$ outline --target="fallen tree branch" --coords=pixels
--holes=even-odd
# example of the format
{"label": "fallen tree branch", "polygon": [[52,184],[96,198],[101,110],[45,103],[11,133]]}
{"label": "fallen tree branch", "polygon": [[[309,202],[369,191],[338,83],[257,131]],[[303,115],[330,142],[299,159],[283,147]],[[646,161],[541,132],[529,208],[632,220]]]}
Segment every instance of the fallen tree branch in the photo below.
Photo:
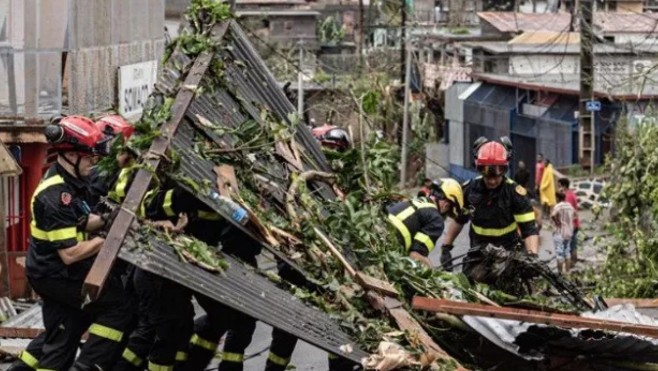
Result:
{"label": "fallen tree branch", "polygon": [[331,185],[335,183],[336,176],[333,174],[314,170],[310,170],[299,174],[296,179],[292,181],[290,186],[286,195],[286,210],[291,221],[295,225],[299,225],[299,218],[295,209],[295,199],[297,195],[299,186],[303,182],[305,183],[311,181],[323,181]]}

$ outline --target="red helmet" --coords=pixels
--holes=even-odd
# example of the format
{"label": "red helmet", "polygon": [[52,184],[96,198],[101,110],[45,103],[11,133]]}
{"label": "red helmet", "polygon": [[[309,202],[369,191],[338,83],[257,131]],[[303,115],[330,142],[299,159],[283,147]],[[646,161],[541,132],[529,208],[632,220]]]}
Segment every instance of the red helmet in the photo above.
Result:
{"label": "red helmet", "polygon": [[508,150],[506,149],[504,145],[498,142],[491,141],[481,145],[478,149],[475,163],[478,171],[485,175],[502,175],[506,173],[509,162]]}
{"label": "red helmet", "polygon": [[106,135],[115,136],[122,135],[125,141],[129,139],[135,130],[134,126],[119,115],[109,115],[103,117],[94,124],[99,128],[99,130]]}
{"label": "red helmet", "polygon": [[346,150],[349,146],[349,136],[346,131],[335,126],[329,125],[323,125],[323,126],[312,129],[312,133],[315,138],[320,142],[322,146],[340,151]]}
{"label": "red helmet", "polygon": [[69,116],[58,118],[45,128],[45,135],[54,150],[61,152],[78,152],[88,154],[103,156],[109,154],[109,149],[108,142],[110,138],[104,135],[94,123],[93,121],[86,117],[82,116]]}

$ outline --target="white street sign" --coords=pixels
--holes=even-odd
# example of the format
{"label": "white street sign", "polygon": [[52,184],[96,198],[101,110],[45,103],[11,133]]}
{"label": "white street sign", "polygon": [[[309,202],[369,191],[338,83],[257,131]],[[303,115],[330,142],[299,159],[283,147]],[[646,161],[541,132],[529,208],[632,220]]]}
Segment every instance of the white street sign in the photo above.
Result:
{"label": "white street sign", "polygon": [[122,66],[119,67],[118,75],[119,97],[119,113],[124,117],[128,119],[138,119],[148,98],[154,87],[157,77],[157,61],[148,61],[140,63]]}

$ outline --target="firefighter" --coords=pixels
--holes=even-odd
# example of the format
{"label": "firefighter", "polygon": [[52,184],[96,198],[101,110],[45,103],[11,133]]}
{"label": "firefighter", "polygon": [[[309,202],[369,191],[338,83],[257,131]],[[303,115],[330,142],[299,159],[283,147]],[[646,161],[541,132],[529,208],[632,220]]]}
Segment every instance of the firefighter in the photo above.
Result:
{"label": "firefighter", "polygon": [[420,197],[410,200],[398,202],[388,208],[388,220],[395,228],[399,238],[410,257],[430,267],[431,263],[428,256],[435,246],[436,242],[443,232],[444,228],[444,217],[449,216],[456,217],[463,206],[463,196],[460,184],[453,179],[444,178],[432,182],[429,188],[429,197]]}
{"label": "firefighter", "polygon": [[[191,291],[179,284],[143,270],[135,267],[132,277],[133,288],[139,299],[139,323],[129,339],[120,359],[112,370],[173,370],[175,364],[187,360],[187,353],[183,351],[192,332],[194,310],[191,301]],[[207,228],[200,227],[198,221],[212,212],[195,197],[178,186],[169,186],[157,191],[153,190],[148,192],[138,214],[147,219],[147,223],[160,227],[171,233],[187,233],[197,238],[204,230],[210,232]],[[123,177],[120,175],[114,190],[114,197],[124,196],[132,177],[132,173]]]}
{"label": "firefighter", "polygon": [[442,248],[442,263],[447,270],[451,270],[451,250],[455,239],[469,220],[471,222],[469,235],[471,248],[465,259],[463,270],[468,277],[482,255],[480,249],[489,244],[513,249],[522,243],[530,254],[538,254],[538,232],[535,222],[535,215],[525,188],[505,176],[511,157],[511,144],[507,141],[487,141],[475,147],[475,165],[481,175],[463,184],[465,205],[460,216],[449,227]]}
{"label": "firefighter", "polygon": [[[195,370],[204,370],[215,355],[221,337],[226,334],[223,350],[221,356],[222,360],[218,367],[218,371],[243,371],[244,354],[247,347],[251,342],[256,326],[256,320],[249,316],[208,298],[202,295],[196,295],[197,301],[206,313],[194,322],[194,333],[190,340],[189,355],[188,360],[181,369],[186,371]],[[262,251],[259,243],[247,236],[230,224],[222,219],[221,225],[208,226],[212,229],[222,231],[219,237],[223,252],[234,256],[253,267],[257,267],[256,256]]]}
{"label": "firefighter", "polygon": [[[125,144],[130,138],[135,130],[134,126],[118,115],[109,115],[102,118],[94,123],[104,134],[113,138],[110,143],[110,147],[113,147],[115,141],[120,140]],[[91,187],[93,194],[93,198],[94,204],[98,204],[100,198],[108,195],[113,185],[117,184],[121,171],[114,174],[103,173],[99,168],[95,167],[90,178]],[[119,169],[126,169],[134,160],[134,154],[127,150],[121,150],[116,155],[115,159]],[[128,173],[125,170],[124,175]],[[123,148],[128,148],[124,145]]]}
{"label": "firefighter", "polygon": [[[389,208],[389,220],[395,228],[406,250],[411,257],[429,266],[431,265],[427,256],[442,233],[444,228],[444,216],[449,215],[457,216],[463,204],[463,198],[460,184],[452,179],[439,179],[430,185],[430,196],[417,198],[410,201],[404,201],[396,203]],[[272,335],[272,342],[266,365],[265,371],[282,371],[287,368],[298,339],[294,336],[278,329],[274,329]],[[279,275],[291,284],[317,291],[318,289],[309,283],[295,271],[280,263],[279,268]],[[358,365],[341,357],[329,354],[329,369],[335,371],[351,370]]]}
{"label": "firefighter", "polygon": [[[95,256],[103,246],[104,239],[100,237],[87,238],[87,233],[97,231],[110,223],[106,216],[97,215],[90,212],[91,195],[86,180],[99,157],[108,153],[108,139],[88,118],[80,116],[69,116],[57,120],[46,127],[45,133],[49,142],[57,152],[57,161],[47,172],[33,195],[32,208],[31,236],[26,263],[26,275],[32,287],[43,299],[43,317],[46,330],[44,337],[35,339],[34,343],[42,343],[41,349],[32,344],[19,356],[24,364],[15,364],[11,369],[22,369],[26,365],[32,368],[57,370],[68,369],[74,358],[83,333],[88,330],[89,336],[71,370],[108,369],[118,357],[124,332],[130,325],[130,308],[124,291],[116,276],[110,275],[102,293],[96,301],[85,305],[81,293],[82,285]],[[39,354],[35,355],[29,352],[33,349]]]}

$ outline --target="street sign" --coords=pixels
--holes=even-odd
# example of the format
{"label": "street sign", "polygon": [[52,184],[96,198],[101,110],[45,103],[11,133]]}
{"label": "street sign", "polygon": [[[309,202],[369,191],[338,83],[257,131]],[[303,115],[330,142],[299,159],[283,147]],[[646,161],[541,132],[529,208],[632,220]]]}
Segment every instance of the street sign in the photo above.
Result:
{"label": "street sign", "polygon": [[128,119],[137,119],[141,114],[144,106],[150,94],[153,90],[157,77],[157,61],[148,61],[140,63],[122,66],[119,67],[118,76],[118,85],[119,113],[124,117]]}
{"label": "street sign", "polygon": [[590,112],[597,112],[601,110],[601,102],[599,101],[592,100],[586,102],[586,110]]}

